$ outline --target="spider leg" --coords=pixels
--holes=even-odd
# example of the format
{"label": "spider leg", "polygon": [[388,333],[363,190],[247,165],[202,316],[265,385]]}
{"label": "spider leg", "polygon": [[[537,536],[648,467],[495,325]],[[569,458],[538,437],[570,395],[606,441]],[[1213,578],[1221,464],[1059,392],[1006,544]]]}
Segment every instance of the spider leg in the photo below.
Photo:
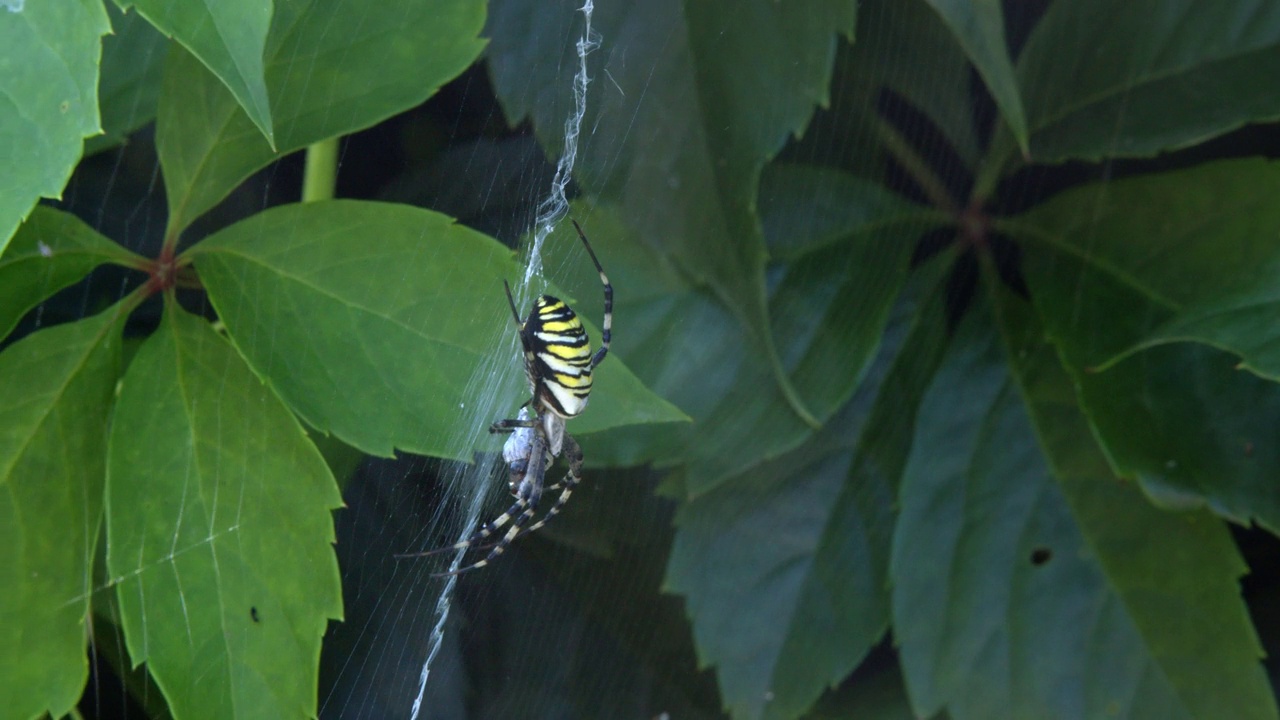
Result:
{"label": "spider leg", "polygon": [[[544,517],[538,521],[522,530],[521,535],[527,535],[546,525],[552,517],[556,515],[568,501],[574,488],[581,482],[580,472],[582,456],[576,442],[572,442],[571,438],[566,439],[573,444],[567,448],[573,454],[577,449],[576,462],[570,457],[571,467],[564,480],[544,488],[544,492],[562,489],[556,501]],[[473,545],[473,549],[482,550],[492,548],[497,543],[491,543],[480,545]]]}
{"label": "spider leg", "polygon": [[530,533],[546,525],[554,516],[558,514],[569,499],[573,491],[581,481],[581,470],[583,462],[583,454],[579,445],[572,437],[566,434],[564,438],[564,455],[570,463],[570,467],[563,481],[543,489],[549,491],[562,488],[555,502],[545,515],[539,520],[523,530],[524,534]]}
{"label": "spider leg", "polygon": [[520,406],[520,410],[519,417],[514,419],[504,419],[496,421],[490,425],[489,430],[490,434],[506,433],[510,433],[520,428],[533,428],[538,424],[538,420],[537,416],[529,417],[530,413],[526,408],[530,408],[535,398],[531,398]]}
{"label": "spider leg", "polygon": [[481,568],[497,559],[522,532],[522,528],[534,515],[543,490],[542,483],[546,468],[545,437],[539,426],[535,426],[535,439],[531,452],[526,479],[521,485],[516,501],[503,515],[488,524],[463,543],[459,543],[454,549],[467,548],[495,533],[502,526],[510,523],[510,527],[484,559],[450,572],[434,573],[432,577],[445,577],[460,574]]}
{"label": "spider leg", "polygon": [[601,330],[602,334],[600,347],[592,358],[591,363],[592,368],[596,367],[607,355],[611,341],[611,332],[613,309],[613,288],[583,231],[576,221],[571,218],[572,223],[597,270],[604,289],[604,312]]}
{"label": "spider leg", "polygon": [[519,428],[534,428],[538,424],[536,419],[503,419],[492,423],[488,431],[492,434],[503,433],[510,433]]}
{"label": "spider leg", "polygon": [[504,287],[509,304],[512,311],[515,322],[518,327],[522,327],[523,323],[521,321],[518,310],[514,301],[513,295],[509,283],[504,279]]}
{"label": "spider leg", "polygon": [[[517,501],[501,515],[475,531],[465,540],[452,544],[417,553],[395,555],[399,559],[406,559],[430,556],[447,552],[467,549],[473,547],[489,547],[489,545],[480,546],[479,543],[488,538],[510,522],[519,513],[523,513],[529,504],[528,498],[517,494]],[[441,574],[432,574],[436,576]]]}

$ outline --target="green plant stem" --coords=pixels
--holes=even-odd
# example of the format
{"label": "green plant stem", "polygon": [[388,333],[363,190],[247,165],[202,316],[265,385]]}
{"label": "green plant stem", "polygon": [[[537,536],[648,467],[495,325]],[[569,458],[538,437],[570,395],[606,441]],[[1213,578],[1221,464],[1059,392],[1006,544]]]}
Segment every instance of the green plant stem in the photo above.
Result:
{"label": "green plant stem", "polygon": [[879,119],[875,124],[879,139],[886,149],[920,187],[933,204],[954,217],[959,215],[962,209],[945,185],[909,142],[891,124]]}
{"label": "green plant stem", "polygon": [[335,137],[309,145],[306,150],[305,169],[302,190],[302,203],[332,199],[335,191],[338,153],[338,138]]}

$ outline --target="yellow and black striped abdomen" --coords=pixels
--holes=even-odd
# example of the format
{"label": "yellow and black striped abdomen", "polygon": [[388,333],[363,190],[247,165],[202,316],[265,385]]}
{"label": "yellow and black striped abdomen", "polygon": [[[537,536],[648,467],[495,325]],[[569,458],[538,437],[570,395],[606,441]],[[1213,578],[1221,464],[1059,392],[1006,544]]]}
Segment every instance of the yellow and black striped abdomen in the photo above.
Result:
{"label": "yellow and black striped abdomen", "polygon": [[562,418],[570,418],[579,414],[585,409],[592,386],[592,360],[589,339],[581,322],[574,311],[562,301],[552,296],[539,296],[521,330],[521,338],[526,360],[526,369],[539,405]]}

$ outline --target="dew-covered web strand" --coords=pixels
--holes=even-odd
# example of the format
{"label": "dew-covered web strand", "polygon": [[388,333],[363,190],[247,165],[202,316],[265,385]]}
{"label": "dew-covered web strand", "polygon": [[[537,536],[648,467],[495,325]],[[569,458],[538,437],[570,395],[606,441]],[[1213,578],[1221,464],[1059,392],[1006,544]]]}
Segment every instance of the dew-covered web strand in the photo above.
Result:
{"label": "dew-covered web strand", "polygon": [[[587,64],[587,56],[599,46],[599,36],[592,30],[593,0],[586,0],[579,10],[583,17],[583,31],[575,45],[578,65],[573,81],[574,109],[564,125],[564,150],[559,160],[548,197],[540,204],[534,224],[534,235],[525,255],[525,274],[514,290],[520,307],[527,306],[535,279],[540,279],[542,274],[541,250],[545,239],[569,210],[566,192],[576,160],[582,122],[586,112],[587,91],[590,81]],[[410,718],[415,720],[419,717],[432,665],[441,648],[458,575],[450,575],[440,593],[434,611],[435,621],[429,637],[427,655],[422,666],[416,695],[412,704]],[[488,396],[463,416],[474,415],[480,407],[487,411],[501,407],[500,399],[491,392],[502,384],[490,381],[499,371],[497,364],[506,360],[507,352],[490,352],[473,375],[465,397],[473,397],[472,390],[480,393],[489,388]],[[467,519],[457,541],[464,542],[476,529],[484,503],[485,492],[473,492],[467,510]],[[467,555],[467,548],[457,550],[447,569],[451,573],[459,569]],[[477,463],[473,469],[482,472],[481,478],[490,477],[494,468],[493,456],[485,462]],[[473,417],[467,426],[477,432],[489,426],[485,418]]]}

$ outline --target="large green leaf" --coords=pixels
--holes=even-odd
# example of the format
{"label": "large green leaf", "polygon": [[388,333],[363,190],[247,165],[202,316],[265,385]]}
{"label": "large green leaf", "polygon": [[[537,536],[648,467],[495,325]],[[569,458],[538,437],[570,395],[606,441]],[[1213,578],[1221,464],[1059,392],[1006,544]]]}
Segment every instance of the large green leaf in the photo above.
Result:
{"label": "large green leaf", "polygon": [[[1133,352],[1160,344],[1189,340],[1206,343],[1241,356],[1241,367],[1273,381],[1280,380],[1280,335],[1273,322],[1280,309],[1280,296],[1275,279],[1280,271],[1280,246],[1274,240],[1280,232],[1280,209],[1273,200],[1280,191],[1280,163],[1252,159],[1219,163],[1151,180],[1138,196],[1127,183],[1120,186],[1121,194],[1101,219],[1105,239],[1098,251],[1099,261],[1128,275],[1129,284],[1160,300],[1174,311],[1170,318],[1146,332],[1140,341],[1106,363],[1111,364]],[[1145,233],[1148,239],[1118,258],[1116,234],[1130,230]],[[1130,225],[1116,228],[1118,214],[1124,212]]]}
{"label": "large green leaf", "polygon": [[[791,136],[803,130],[817,105],[825,103],[838,36],[853,32],[855,4],[841,0],[819,0],[800,11],[766,0],[723,0],[687,2],[665,0],[638,5],[600,4],[592,25],[605,38],[646,38],[628,45],[627,53],[607,53],[594,75],[612,80],[595,84],[600,97],[590,104],[584,123],[601,142],[583,143],[576,175],[591,194],[619,202],[621,212],[643,241],[662,249],[697,283],[706,283],[749,330],[748,341],[764,356],[794,412],[812,424],[819,413],[805,407],[777,355],[768,315],[764,278],[766,252],[755,204],[761,170]],[[563,68],[576,65],[574,44],[565,40],[576,35],[578,14],[569,3],[552,8],[536,0],[509,0],[495,4],[488,30],[494,40],[489,60],[499,98],[513,124],[531,117],[544,145],[559,153],[565,116],[572,109],[573,85]]]}
{"label": "large green leaf", "polygon": [[4,249],[13,233],[40,197],[60,198],[62,190],[81,155],[84,137],[100,132],[97,91],[101,36],[110,31],[110,23],[100,0],[67,0],[63,2],[8,0],[0,6],[0,44],[8,61],[0,75],[0,148],[4,148],[4,171],[0,178],[0,253]]}
{"label": "large green leaf", "polygon": [[[594,241],[618,259],[609,269],[618,286],[616,345],[647,385],[685,410],[696,422],[692,429],[676,426],[610,433],[590,456],[609,464],[691,462],[686,488],[695,495],[711,489],[729,477],[795,448],[814,432],[789,410],[785,396],[771,379],[771,365],[752,344],[747,333],[708,291],[698,288],[645,245],[629,235],[617,213],[597,207],[589,230]],[[854,393],[874,355],[894,301],[906,277],[912,243],[935,219],[930,212],[878,191],[862,193],[866,186],[823,169],[793,167],[783,172],[793,186],[850,190],[841,203],[819,196],[779,193],[761,204],[789,218],[805,215],[786,199],[807,203],[815,212],[798,233],[792,223],[768,221],[767,226],[790,232],[774,242],[792,261],[778,269],[770,310],[777,322],[780,355],[805,403],[825,422]]]}
{"label": "large green leaf", "polygon": [[145,662],[178,718],[315,717],[320,644],[328,619],[341,617],[340,577],[331,544],[335,539],[330,511],[342,503],[331,473],[294,416],[207,322],[168,302],[160,329],[142,345],[125,375],[111,426],[107,488],[107,565],[116,590],[128,651],[135,665]]}
{"label": "large green leaf", "polygon": [[[1150,156],[1162,151],[1186,147],[1251,122],[1280,118],[1280,87],[1263,79],[1280,73],[1280,7],[1269,0],[1144,0],[1125,2],[1106,0],[1076,0],[1052,3],[1027,42],[1017,65],[1030,130],[1032,155],[1037,161],[1098,160],[1109,157]],[[1006,141],[997,151],[1012,149]]]}
{"label": "large green leaf", "polygon": [[[858,36],[843,66],[853,85],[868,86],[873,92],[884,86],[914,105],[938,127],[967,167],[975,167],[979,157],[979,144],[975,130],[970,74],[972,68],[956,37],[924,0],[865,0],[859,3]],[[851,116],[875,107],[876,95],[868,93],[863,100],[846,99],[837,108]],[[852,147],[846,155],[868,154],[873,150],[869,142],[866,147]]]}
{"label": "large green leaf", "polygon": [[1011,229],[1025,238],[1027,282],[1047,330],[1074,376],[1090,419],[1118,472],[1138,477],[1147,491],[1172,506],[1206,502],[1217,512],[1243,522],[1255,517],[1273,530],[1280,527],[1280,490],[1274,481],[1280,450],[1264,440],[1264,429],[1280,421],[1280,387],[1238,369],[1227,354],[1187,343],[1170,344],[1133,355],[1133,347],[1169,339],[1203,339],[1225,346],[1253,342],[1250,313],[1222,315],[1214,332],[1199,336],[1176,332],[1175,314],[1247,301],[1260,288],[1265,289],[1280,264],[1273,238],[1280,222],[1272,197],[1280,190],[1280,172],[1273,163],[1252,160],[1218,163],[1180,172],[1090,186],[1066,193],[1025,215]]}
{"label": "large green leaf", "polygon": [[[876,720],[923,720],[911,707],[902,675],[896,666],[886,666],[873,675],[861,672],[853,679],[846,682],[833,692],[828,693],[804,716],[804,720],[847,720],[851,718],[870,718]],[[941,713],[930,717],[934,720],[945,720],[945,714]]]}
{"label": "large green leaf", "polygon": [[1005,35],[1003,10],[999,0],[926,0],[948,26],[987,86],[1008,128],[1026,155],[1028,147],[1028,134],[1027,123]]}
{"label": "large green leaf", "polygon": [[154,119],[160,92],[164,61],[168,51],[168,40],[137,12],[124,13],[113,3],[104,3],[111,18],[113,33],[103,39],[101,69],[98,89],[103,135],[89,139],[85,146],[85,156],[125,142],[125,136]]}
{"label": "large green leaf", "polygon": [[0,340],[9,333],[26,312],[61,289],[77,282],[99,265],[110,262],[137,267],[145,260],[99,234],[72,214],[46,207],[37,207],[23,224],[0,258]]}
{"label": "large green leaf", "polygon": [[115,0],[122,10],[134,8],[159,30],[185,47],[219,78],[247,115],[269,142],[273,144],[273,124],[264,72],[264,51],[273,13],[273,0],[221,0],[217,2],[202,0]]}
{"label": "large green leaf", "polygon": [[[308,423],[370,453],[389,456],[396,449],[466,460],[488,424],[528,399],[519,358],[512,352],[516,335],[500,283],[519,274],[508,248],[437,213],[402,205],[345,201],[278,207],[232,226],[195,246],[190,253],[214,304],[239,349],[254,367]],[[685,419],[680,412],[645,389],[620,361],[613,357],[599,367],[590,409],[572,423],[576,433],[620,425]]]}
{"label": "large green leaf", "polygon": [[88,676],[86,619],[93,587],[92,570],[101,515],[106,446],[106,429],[120,358],[120,316],[116,307],[97,316],[33,333],[0,353],[0,446],[0,588],[0,611],[6,620],[0,624],[0,700],[7,716],[23,718],[48,714],[59,718],[76,705]]}
{"label": "large green leaf", "polygon": [[[766,168],[761,178],[759,204],[766,243],[771,259],[778,261],[795,261],[810,253],[848,240],[851,233],[868,234],[880,228],[915,225],[924,231],[931,212],[908,201],[880,184],[828,167],[775,162]],[[949,222],[948,218],[940,213],[935,217],[939,224]]]}
{"label": "large green leaf", "polygon": [[276,6],[265,48],[266,78],[276,150],[264,139],[223,84],[189,54],[175,50],[169,59],[157,122],[157,142],[170,209],[169,232],[178,232],[220,200],[251,173],[287,153],[317,141],[365,128],[420,103],[473,62],[484,46],[477,36],[485,20],[482,0],[440,0],[429,3],[356,3],[337,0],[301,0]]}
{"label": "large green leaf", "polygon": [[1071,384],[1034,333],[1007,314],[1001,319],[1012,346],[1002,349],[987,303],[981,302],[964,322],[924,402],[904,482],[892,562],[894,627],[914,709],[923,716],[945,707],[954,718],[1027,717],[1275,718],[1275,704],[1258,660],[1261,651],[1239,594],[1238,577],[1245,569],[1223,524],[1205,513],[1175,514],[1153,509],[1134,488],[1112,477],[1074,400]]}
{"label": "large green leaf", "polygon": [[801,715],[823,691],[847,676],[884,633],[888,623],[887,569],[898,479],[909,449],[915,408],[945,345],[945,296],[942,272],[950,263],[939,263],[924,274],[910,301],[901,303],[880,356],[853,400],[815,438],[773,462],[765,463],[680,507],[677,535],[668,570],[667,587],[685,595],[702,663],[716,666],[724,701],[735,718],[792,718]]}
{"label": "large green leaf", "polygon": [[1145,503],[1131,484],[1116,480],[1095,442],[1067,375],[1024,301],[1007,294],[998,300],[999,321],[1022,393],[1051,469],[1093,554],[1132,618],[1159,667],[1192,717],[1278,717],[1275,699],[1259,660],[1265,655],[1242,599],[1238,580],[1248,569],[1223,523],[1204,512],[1168,513]]}

